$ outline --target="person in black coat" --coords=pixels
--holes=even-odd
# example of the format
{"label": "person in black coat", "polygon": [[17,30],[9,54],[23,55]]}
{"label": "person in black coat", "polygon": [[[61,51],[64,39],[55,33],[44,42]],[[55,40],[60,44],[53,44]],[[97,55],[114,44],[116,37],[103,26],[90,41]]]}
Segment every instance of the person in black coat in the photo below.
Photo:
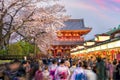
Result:
{"label": "person in black coat", "polygon": [[116,80],[120,80],[120,60],[116,68]]}

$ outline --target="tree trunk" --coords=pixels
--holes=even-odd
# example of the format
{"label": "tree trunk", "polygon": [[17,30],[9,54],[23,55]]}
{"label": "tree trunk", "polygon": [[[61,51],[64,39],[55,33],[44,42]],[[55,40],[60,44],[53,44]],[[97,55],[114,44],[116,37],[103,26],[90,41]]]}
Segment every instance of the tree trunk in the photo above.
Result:
{"label": "tree trunk", "polygon": [[3,47],[3,43],[4,44],[2,37],[3,37],[2,31],[3,27],[3,23],[1,19],[0,22],[0,51]]}
{"label": "tree trunk", "polygon": [[4,43],[4,49],[6,50],[6,54],[8,54],[8,47],[7,46],[9,45],[10,35],[12,34],[9,34],[5,40]]}

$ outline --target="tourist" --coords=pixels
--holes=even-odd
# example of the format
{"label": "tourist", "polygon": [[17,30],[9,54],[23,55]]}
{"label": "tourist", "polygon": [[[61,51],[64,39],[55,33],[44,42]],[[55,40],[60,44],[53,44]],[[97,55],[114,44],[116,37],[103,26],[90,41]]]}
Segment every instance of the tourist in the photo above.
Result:
{"label": "tourist", "polygon": [[67,59],[65,62],[65,66],[69,68],[70,67],[70,63]]}
{"label": "tourist", "polygon": [[96,67],[97,71],[97,75],[98,79],[96,80],[106,80],[106,72],[105,61],[104,63],[103,59],[100,58],[100,57],[98,58],[97,59]]}
{"label": "tourist", "polygon": [[[27,77],[29,77],[29,73],[28,73],[30,70],[30,64],[26,61],[22,61],[21,65],[18,71],[20,76],[26,78],[26,80],[29,80],[29,78]],[[27,78],[28,78],[28,79],[27,79]]]}
{"label": "tourist", "polygon": [[30,72],[31,70],[30,61],[26,61],[25,72],[26,70],[26,80],[31,80],[29,79],[30,77]]}
{"label": "tourist", "polygon": [[35,76],[35,80],[43,80],[42,68],[40,67],[38,68],[40,69],[36,71]]}
{"label": "tourist", "polygon": [[109,74],[108,73],[109,77],[108,75],[109,80],[113,80],[113,65],[111,60],[109,60],[108,66]]}
{"label": "tourist", "polygon": [[34,59],[34,60],[31,61],[31,65],[30,78],[29,77],[30,80],[34,79],[34,77],[36,72],[39,68],[39,62],[38,61]]}
{"label": "tourist", "polygon": [[117,69],[117,61],[116,58],[113,62],[113,80],[118,80],[116,78],[117,72],[116,67]]}
{"label": "tourist", "polygon": [[50,78],[50,74],[48,70],[48,66],[45,66],[45,67],[42,73],[43,77],[43,80],[52,80]]}
{"label": "tourist", "polygon": [[92,70],[89,64],[89,67],[87,63],[84,63],[84,66],[85,72],[87,76],[87,80],[97,80],[97,76]]}
{"label": "tourist", "polygon": [[87,80],[87,76],[84,69],[83,68],[83,63],[81,62],[79,62],[79,66],[75,69],[72,75],[70,80]]}
{"label": "tourist", "polygon": [[52,78],[52,80],[55,80],[55,76],[53,75],[55,75],[55,71],[57,67],[57,62],[54,58],[52,61],[52,65],[49,67],[50,75]]}
{"label": "tourist", "polygon": [[19,74],[20,61],[12,61],[14,62],[10,62],[10,63],[7,70],[5,72],[6,77],[5,80],[15,80],[16,78],[16,80],[20,77],[24,77],[20,75],[22,74]]}
{"label": "tourist", "polygon": [[120,61],[119,61],[117,66],[116,69],[116,74],[117,72],[116,76],[116,80],[120,80]]}
{"label": "tourist", "polygon": [[105,64],[106,76],[106,80],[109,80],[110,77],[109,73],[110,75],[110,69],[109,71],[110,67],[109,59],[107,59],[105,60]]}
{"label": "tourist", "polygon": [[71,75],[73,73],[76,68],[76,63],[77,62],[73,61],[72,66],[71,65],[70,69]]}
{"label": "tourist", "polygon": [[64,60],[62,58],[59,66],[58,66],[55,72],[55,80],[69,80],[70,74],[69,68],[64,65]]}
{"label": "tourist", "polygon": [[91,59],[88,59],[89,66],[90,66],[92,70],[93,68],[93,57],[89,58]]}

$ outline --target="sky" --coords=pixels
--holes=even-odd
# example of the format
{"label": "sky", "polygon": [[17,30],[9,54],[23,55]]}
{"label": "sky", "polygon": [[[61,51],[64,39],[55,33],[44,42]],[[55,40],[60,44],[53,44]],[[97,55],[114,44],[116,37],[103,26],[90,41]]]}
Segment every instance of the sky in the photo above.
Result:
{"label": "sky", "polygon": [[86,40],[93,39],[95,34],[99,34],[104,33],[108,31],[109,31],[115,27],[119,27],[117,26],[120,25],[120,0],[61,0],[62,3],[65,7],[67,11],[66,13],[72,17],[70,18],[77,19],[84,19],[84,23],[86,27],[88,27],[92,28],[92,31],[85,36],[85,38]]}

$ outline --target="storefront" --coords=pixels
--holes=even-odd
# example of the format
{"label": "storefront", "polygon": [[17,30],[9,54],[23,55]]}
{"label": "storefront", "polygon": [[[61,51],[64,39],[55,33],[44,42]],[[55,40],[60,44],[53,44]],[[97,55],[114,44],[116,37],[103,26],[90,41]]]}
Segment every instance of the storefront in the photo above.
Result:
{"label": "storefront", "polygon": [[120,59],[120,39],[115,40],[109,41],[103,43],[99,45],[95,45],[92,47],[86,49],[80,50],[76,52],[71,53],[71,55],[73,55],[76,56],[74,55],[81,57],[87,57],[88,58],[92,56],[99,57],[105,58],[103,57],[105,57],[112,60],[115,59]]}

